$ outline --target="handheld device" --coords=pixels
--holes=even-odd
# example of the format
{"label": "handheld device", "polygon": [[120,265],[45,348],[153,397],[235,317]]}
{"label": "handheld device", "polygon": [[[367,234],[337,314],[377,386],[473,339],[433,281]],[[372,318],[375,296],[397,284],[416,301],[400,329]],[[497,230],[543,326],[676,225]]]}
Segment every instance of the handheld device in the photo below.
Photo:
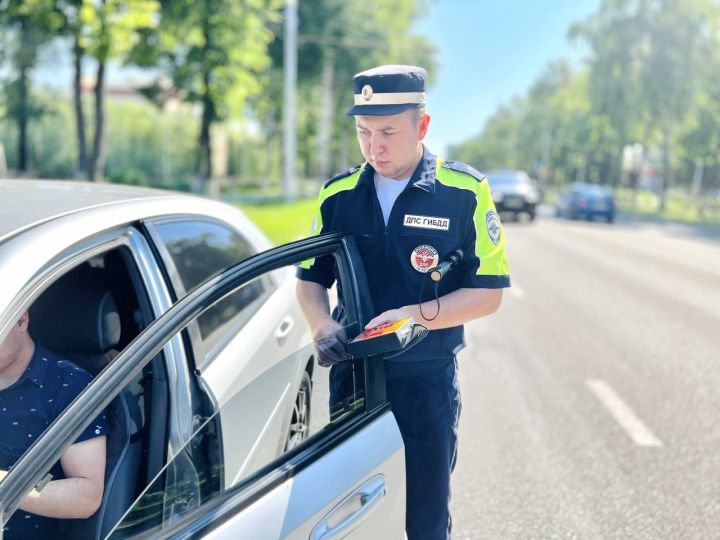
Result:
{"label": "handheld device", "polygon": [[359,357],[383,354],[393,352],[401,353],[408,348],[413,346],[428,334],[428,329],[417,323],[411,318],[406,318],[401,320],[381,325],[367,329],[347,343],[347,349],[350,356],[355,358]]}

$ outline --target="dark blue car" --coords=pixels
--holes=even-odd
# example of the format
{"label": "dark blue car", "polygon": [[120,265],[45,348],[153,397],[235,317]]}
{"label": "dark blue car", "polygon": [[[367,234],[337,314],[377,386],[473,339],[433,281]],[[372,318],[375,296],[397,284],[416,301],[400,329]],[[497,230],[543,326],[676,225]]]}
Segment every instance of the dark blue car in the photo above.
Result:
{"label": "dark blue car", "polygon": [[611,190],[603,186],[585,183],[573,183],[560,192],[556,204],[556,215],[576,219],[584,219],[592,221],[596,218],[600,218],[610,224],[614,221],[616,213],[616,205],[615,198]]}

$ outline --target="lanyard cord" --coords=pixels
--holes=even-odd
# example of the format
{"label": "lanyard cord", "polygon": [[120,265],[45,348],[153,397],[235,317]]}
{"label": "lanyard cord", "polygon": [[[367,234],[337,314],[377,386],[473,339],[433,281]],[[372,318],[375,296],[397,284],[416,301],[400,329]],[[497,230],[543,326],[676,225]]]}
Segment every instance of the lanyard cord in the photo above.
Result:
{"label": "lanyard cord", "polygon": [[421,285],[420,294],[418,305],[422,318],[427,321],[432,321],[436,319],[439,314],[440,308],[440,304],[438,294],[438,289],[439,281],[435,281],[434,290],[434,294],[437,305],[437,309],[435,315],[430,318],[426,317],[423,312],[422,305],[422,301],[425,284],[430,273],[426,272]]}

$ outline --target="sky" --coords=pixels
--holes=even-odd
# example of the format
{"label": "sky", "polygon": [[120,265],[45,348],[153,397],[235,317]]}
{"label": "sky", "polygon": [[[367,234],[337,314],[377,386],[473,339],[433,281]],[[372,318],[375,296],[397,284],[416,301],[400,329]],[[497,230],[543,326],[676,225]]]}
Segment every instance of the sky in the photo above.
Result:
{"label": "sky", "polygon": [[426,144],[436,154],[447,155],[447,148],[480,133],[485,122],[501,104],[509,102],[514,96],[523,94],[551,61],[566,57],[579,67],[589,51],[582,43],[572,44],[566,36],[570,26],[596,12],[600,5],[600,0],[427,0],[430,5],[427,14],[418,21],[414,28],[416,33],[427,35],[438,50],[439,72],[434,74],[434,83],[427,90],[427,111],[432,117]]}

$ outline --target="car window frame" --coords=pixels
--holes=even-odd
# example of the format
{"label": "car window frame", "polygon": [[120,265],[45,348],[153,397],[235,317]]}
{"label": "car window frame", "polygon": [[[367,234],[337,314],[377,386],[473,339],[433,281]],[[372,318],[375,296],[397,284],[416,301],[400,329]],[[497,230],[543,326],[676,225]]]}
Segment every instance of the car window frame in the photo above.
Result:
{"label": "car window frame", "polygon": [[[102,371],[46,430],[15,464],[12,470],[0,483],[0,516],[4,522],[16,511],[25,495],[43,480],[47,472],[84,429],[88,418],[93,418],[108,406],[120,391],[139,374],[148,363],[195,318],[207,307],[242,284],[264,273],[311,258],[329,254],[334,254],[343,288],[348,323],[358,323],[358,333],[373,311],[363,265],[353,238],[339,231],[317,236],[268,250],[251,257],[208,280],[181,299],[143,330],[137,338],[124,349],[112,363],[113,368]],[[221,493],[208,503],[214,511],[228,512],[220,508],[231,499],[233,512],[246,507],[258,498],[307,466],[312,456],[327,452],[375,418],[389,410],[385,395],[384,365],[381,357],[365,357],[365,393],[364,410],[350,419],[327,429],[322,437],[287,452],[254,475]],[[179,521],[176,527],[193,525],[199,516],[211,510],[203,504]],[[204,522],[203,527],[214,527],[214,523]]]}

